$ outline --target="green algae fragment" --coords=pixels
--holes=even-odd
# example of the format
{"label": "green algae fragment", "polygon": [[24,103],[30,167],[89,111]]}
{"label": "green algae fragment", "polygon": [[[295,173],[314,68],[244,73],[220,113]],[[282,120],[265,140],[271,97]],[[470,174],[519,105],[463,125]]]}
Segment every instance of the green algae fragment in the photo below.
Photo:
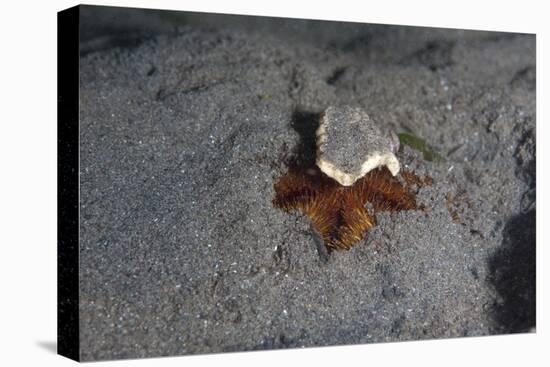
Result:
{"label": "green algae fragment", "polygon": [[399,133],[398,136],[401,145],[407,145],[413,149],[422,152],[424,160],[429,161],[439,161],[443,159],[441,155],[436,152],[430,147],[428,145],[425,140],[409,133]]}

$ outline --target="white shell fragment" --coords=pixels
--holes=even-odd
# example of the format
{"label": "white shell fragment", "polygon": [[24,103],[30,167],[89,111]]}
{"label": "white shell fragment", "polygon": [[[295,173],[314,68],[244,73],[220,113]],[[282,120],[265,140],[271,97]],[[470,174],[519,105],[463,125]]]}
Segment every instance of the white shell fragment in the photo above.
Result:
{"label": "white shell fragment", "polygon": [[400,165],[393,151],[395,144],[391,138],[383,136],[380,130],[369,117],[365,111],[355,107],[345,106],[343,107],[330,107],[326,109],[321,117],[319,126],[316,133],[317,137],[317,152],[316,163],[323,172],[345,186],[350,186],[373,169],[385,165],[394,176],[399,172]]}

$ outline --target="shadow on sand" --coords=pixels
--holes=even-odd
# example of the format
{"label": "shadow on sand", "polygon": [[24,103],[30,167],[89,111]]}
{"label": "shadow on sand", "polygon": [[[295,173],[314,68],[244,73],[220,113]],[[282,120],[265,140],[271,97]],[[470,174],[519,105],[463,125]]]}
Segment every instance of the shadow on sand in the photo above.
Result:
{"label": "shadow on sand", "polygon": [[494,286],[499,296],[492,309],[496,331],[504,333],[515,333],[528,332],[536,326],[536,212],[533,208],[532,210],[513,217],[506,225],[503,230],[504,239],[501,246],[489,259],[489,280]]}

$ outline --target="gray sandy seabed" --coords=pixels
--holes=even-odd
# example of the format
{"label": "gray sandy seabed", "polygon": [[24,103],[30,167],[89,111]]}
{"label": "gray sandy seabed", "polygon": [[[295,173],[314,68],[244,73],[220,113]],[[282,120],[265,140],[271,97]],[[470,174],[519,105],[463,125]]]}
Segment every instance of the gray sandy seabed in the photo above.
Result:
{"label": "gray sandy seabed", "polygon": [[[80,178],[81,188],[80,321],[81,355],[83,360],[113,359],[490,335],[534,330],[535,320],[535,35],[432,29],[277,20],[276,26],[266,20],[257,32],[243,28],[184,25],[168,35],[160,33],[133,44],[93,48],[93,41],[80,56]],[[319,113],[331,105],[361,106],[385,131],[408,132],[426,140],[444,160],[427,162],[418,151],[406,146],[397,154],[402,167],[433,178],[433,185],[421,188],[416,200],[428,210],[377,214],[378,225],[349,251],[337,251],[327,256],[308,218],[297,212],[289,214],[273,207],[274,185],[292,159],[307,160]]]}

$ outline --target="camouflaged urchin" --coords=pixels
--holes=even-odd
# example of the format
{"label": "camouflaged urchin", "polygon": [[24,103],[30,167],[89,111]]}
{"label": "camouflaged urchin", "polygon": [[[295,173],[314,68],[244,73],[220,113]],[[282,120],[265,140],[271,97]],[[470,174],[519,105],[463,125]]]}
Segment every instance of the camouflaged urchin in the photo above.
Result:
{"label": "camouflaged urchin", "polygon": [[384,136],[380,130],[370,118],[365,111],[360,108],[348,106],[342,107],[328,107],[321,116],[320,123],[316,133],[317,139],[317,151],[316,164],[324,173],[344,186],[350,186],[370,171],[381,166],[386,166],[394,177],[399,171],[400,165],[394,153],[397,142],[392,138]]}

